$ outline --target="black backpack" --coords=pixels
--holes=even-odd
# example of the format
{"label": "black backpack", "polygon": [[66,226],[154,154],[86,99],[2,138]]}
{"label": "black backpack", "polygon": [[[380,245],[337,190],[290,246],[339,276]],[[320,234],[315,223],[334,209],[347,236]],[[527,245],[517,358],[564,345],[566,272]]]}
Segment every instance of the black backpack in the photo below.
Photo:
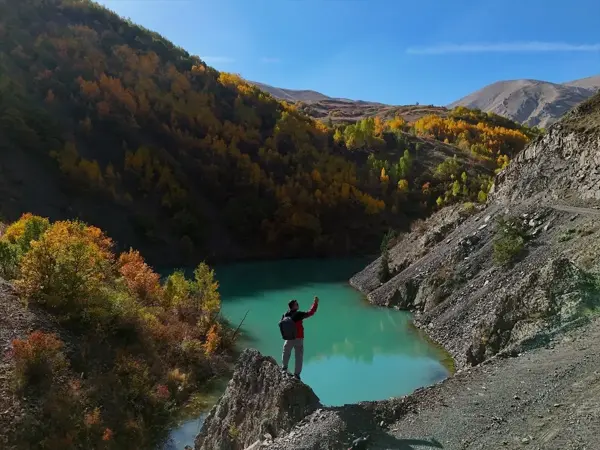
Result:
{"label": "black backpack", "polygon": [[292,319],[291,317],[284,315],[279,322],[279,326],[282,337],[285,340],[292,340],[296,339],[297,333],[296,323]]}

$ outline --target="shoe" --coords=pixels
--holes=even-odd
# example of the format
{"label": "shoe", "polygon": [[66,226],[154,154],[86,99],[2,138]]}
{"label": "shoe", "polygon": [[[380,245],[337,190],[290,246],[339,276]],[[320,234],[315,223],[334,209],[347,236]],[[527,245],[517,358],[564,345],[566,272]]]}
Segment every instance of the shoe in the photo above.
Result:
{"label": "shoe", "polygon": [[301,378],[299,374],[294,374],[294,378],[299,379],[297,380],[301,380]]}

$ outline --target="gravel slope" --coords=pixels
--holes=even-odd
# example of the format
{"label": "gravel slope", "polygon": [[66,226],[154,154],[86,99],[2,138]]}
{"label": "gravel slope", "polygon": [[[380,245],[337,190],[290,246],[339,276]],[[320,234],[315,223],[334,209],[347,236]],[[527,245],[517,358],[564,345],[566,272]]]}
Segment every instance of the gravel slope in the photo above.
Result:
{"label": "gravel slope", "polygon": [[394,437],[411,438],[434,437],[446,449],[486,449],[527,447],[537,449],[597,449],[600,432],[600,336],[600,322],[596,321],[567,334],[545,348],[510,359],[493,359],[489,363],[462,373],[431,389],[417,406],[417,413],[406,416],[390,426],[390,432]]}

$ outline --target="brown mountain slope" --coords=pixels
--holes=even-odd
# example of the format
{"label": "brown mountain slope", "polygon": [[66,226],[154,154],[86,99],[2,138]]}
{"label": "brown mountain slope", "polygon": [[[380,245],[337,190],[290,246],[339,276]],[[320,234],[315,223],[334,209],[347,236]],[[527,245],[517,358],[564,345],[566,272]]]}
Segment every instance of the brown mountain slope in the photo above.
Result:
{"label": "brown mountain slope", "polygon": [[334,98],[312,90],[300,90],[280,88],[253,81],[249,82],[279,100],[295,103],[301,111],[310,116],[322,120],[330,120],[334,122],[341,122],[352,123],[365,118],[378,116],[387,119],[399,116],[410,122],[429,114],[436,114],[445,117],[448,112],[447,108],[430,105],[410,105],[398,106],[369,101],[353,100],[342,98]]}
{"label": "brown mountain slope", "polygon": [[449,105],[450,108],[457,106],[464,106],[498,114],[531,126],[546,127],[553,123],[581,102],[591,97],[600,84],[600,77],[591,77],[562,84],[558,84],[537,80],[513,80],[496,82],[466,96]]}
{"label": "brown mountain slope", "polygon": [[250,81],[250,83],[256,86],[262,90],[269,93],[274,97],[280,100],[284,100],[290,102],[296,102],[301,101],[305,102],[310,101],[315,101],[328,100],[332,98],[312,90],[301,90],[287,89],[275,87],[259,82]]}
{"label": "brown mountain slope", "polygon": [[588,89],[592,89],[596,90],[600,89],[600,75],[596,75],[598,76],[594,76],[568,82],[563,85],[570,86],[579,87]]}
{"label": "brown mountain slope", "polygon": [[384,119],[390,119],[396,116],[402,117],[408,122],[414,121],[426,115],[435,114],[444,117],[448,114],[448,108],[430,105],[410,105],[396,106],[370,102],[345,100],[339,99],[329,99],[316,102],[302,102],[298,104],[298,108],[306,114],[321,120],[330,120],[334,123],[341,122],[351,123],[365,118],[378,116]]}

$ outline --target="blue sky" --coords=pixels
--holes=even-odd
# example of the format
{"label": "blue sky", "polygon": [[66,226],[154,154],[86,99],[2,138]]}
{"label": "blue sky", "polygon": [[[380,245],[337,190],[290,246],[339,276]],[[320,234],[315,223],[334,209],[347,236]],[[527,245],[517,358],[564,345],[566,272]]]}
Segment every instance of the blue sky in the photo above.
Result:
{"label": "blue sky", "polygon": [[505,0],[501,1],[475,0],[193,0],[99,0],[113,11],[159,33],[219,70],[238,73],[247,79],[294,89],[312,89],[331,96],[384,102],[394,104],[447,104],[492,82],[505,79],[528,78],[559,82],[600,74],[600,0]]}

